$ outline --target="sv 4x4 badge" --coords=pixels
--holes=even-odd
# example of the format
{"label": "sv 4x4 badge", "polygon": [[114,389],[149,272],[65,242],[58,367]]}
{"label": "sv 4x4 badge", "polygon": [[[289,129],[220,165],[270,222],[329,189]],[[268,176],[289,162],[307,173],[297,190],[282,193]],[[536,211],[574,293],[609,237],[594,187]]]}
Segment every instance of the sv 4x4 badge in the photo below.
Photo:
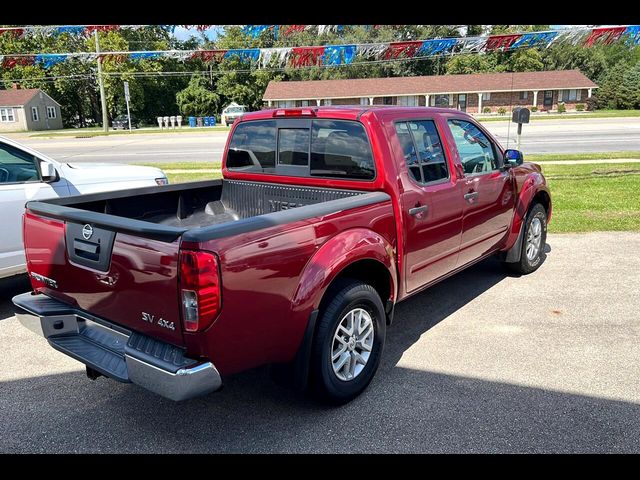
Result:
{"label": "sv 4x4 badge", "polygon": [[149,323],[153,324],[157,324],[159,326],[170,330],[175,331],[175,326],[174,322],[170,322],[162,318],[155,321],[155,316],[146,312],[142,312],[142,320]]}

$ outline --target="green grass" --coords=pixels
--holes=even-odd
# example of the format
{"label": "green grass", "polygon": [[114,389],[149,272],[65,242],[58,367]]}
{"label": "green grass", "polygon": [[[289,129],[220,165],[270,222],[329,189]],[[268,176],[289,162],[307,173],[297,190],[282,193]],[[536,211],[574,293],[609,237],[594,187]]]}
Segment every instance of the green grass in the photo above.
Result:
{"label": "green grass", "polygon": [[[621,163],[616,164],[564,165],[543,165],[543,172],[549,184],[553,202],[553,218],[549,226],[549,232],[556,233],[602,231],[640,231],[640,163]],[[172,184],[176,183],[221,178],[220,162],[216,163],[178,163],[148,164],[165,170]],[[193,171],[185,173],[171,173],[182,170]],[[603,158],[602,153],[596,158]]]}
{"label": "green grass", "polygon": [[548,181],[553,203],[553,217],[548,230],[553,233],[602,231],[640,231],[640,163],[623,163],[621,164],[566,165],[543,165],[543,172]]}
{"label": "green grass", "polygon": [[[544,120],[571,119],[598,118],[636,117],[640,117],[640,110],[597,110],[584,113],[566,113],[562,114],[552,113],[531,113],[531,121]],[[476,116],[480,122],[505,121],[510,120],[510,115],[508,115],[484,117],[481,115]]]}
{"label": "green grass", "polygon": [[553,161],[576,160],[593,160],[616,159],[640,159],[640,151],[622,151],[618,152],[596,152],[586,153],[564,154],[525,154],[525,160],[533,162]]}
{"label": "green grass", "polygon": [[47,132],[42,132],[29,135],[29,137],[44,137],[48,138],[55,137],[73,137],[88,138],[100,136],[127,135],[165,134],[202,133],[221,131],[229,131],[230,127],[219,126],[211,127],[203,127],[191,128],[183,125],[183,127],[174,129],[161,129],[157,128],[153,129],[135,129],[130,132],[127,130],[112,130],[105,132],[100,128],[90,127],[92,128],[70,129]]}

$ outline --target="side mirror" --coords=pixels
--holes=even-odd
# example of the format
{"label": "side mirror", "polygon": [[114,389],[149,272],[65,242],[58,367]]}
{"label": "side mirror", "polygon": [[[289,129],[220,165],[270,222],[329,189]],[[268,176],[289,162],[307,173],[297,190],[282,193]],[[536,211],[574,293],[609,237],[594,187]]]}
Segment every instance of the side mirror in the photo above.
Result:
{"label": "side mirror", "polygon": [[522,165],[524,161],[522,153],[518,150],[512,149],[507,149],[504,153],[505,166],[510,166],[512,167]]}
{"label": "side mirror", "polygon": [[40,166],[42,178],[43,182],[53,182],[59,179],[58,173],[55,168],[53,164],[45,161],[40,161]]}

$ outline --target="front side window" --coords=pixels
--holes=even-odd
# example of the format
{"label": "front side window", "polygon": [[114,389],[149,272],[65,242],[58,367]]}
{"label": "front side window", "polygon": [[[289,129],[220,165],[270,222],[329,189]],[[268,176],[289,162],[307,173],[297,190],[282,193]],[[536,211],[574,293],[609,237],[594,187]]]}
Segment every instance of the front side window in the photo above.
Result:
{"label": "front side window", "polygon": [[403,149],[404,158],[411,175],[416,182],[423,184],[445,180],[450,177],[442,145],[435,125],[432,120],[422,120],[396,123],[396,133]]}
{"label": "front side window", "polygon": [[[242,122],[236,129],[230,142],[226,165],[231,170],[306,176],[370,180],[375,178],[375,166],[368,138],[363,126],[359,122],[340,120],[313,120],[311,127],[295,128],[290,123],[279,129],[276,120]],[[292,171],[289,167],[301,167]]]}
{"label": "front side window", "polygon": [[39,181],[40,179],[38,170],[36,164],[37,159],[33,155],[29,154],[9,145],[0,143],[0,184],[7,183],[15,183]]}
{"label": "front side window", "polygon": [[500,167],[496,149],[484,133],[476,126],[472,123],[467,121],[456,119],[449,119],[448,123],[456,145],[464,171],[466,175],[475,175],[488,173],[499,169]]}
{"label": "front side window", "polygon": [[32,118],[34,122],[37,121],[39,121],[39,114],[38,107],[32,107]]}
{"label": "front side window", "polygon": [[0,109],[0,121],[3,122],[14,122],[15,120],[14,112],[13,108],[4,108]]}

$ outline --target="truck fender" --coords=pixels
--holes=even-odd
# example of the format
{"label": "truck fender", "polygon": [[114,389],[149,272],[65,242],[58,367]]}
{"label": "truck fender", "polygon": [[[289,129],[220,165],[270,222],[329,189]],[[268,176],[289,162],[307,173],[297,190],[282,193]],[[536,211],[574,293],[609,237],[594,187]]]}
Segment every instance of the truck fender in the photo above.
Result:
{"label": "truck fender", "polygon": [[526,176],[516,202],[514,211],[514,215],[506,244],[507,249],[504,255],[504,262],[516,262],[520,260],[522,241],[524,233],[524,221],[534,199],[539,192],[544,191],[549,195],[549,190],[541,173],[537,172],[533,172]]}
{"label": "truck fender", "polygon": [[334,279],[347,267],[360,260],[374,260],[384,265],[389,273],[391,281],[390,289],[391,299],[382,299],[383,303],[396,297],[397,281],[394,250],[391,244],[383,237],[374,231],[362,228],[358,228],[342,232],[332,238],[320,247],[307,264],[300,278],[300,282],[292,303],[292,319],[306,323],[302,338],[294,360],[289,367],[294,387],[300,390],[304,390],[307,384],[309,360],[313,341],[316,321],[319,315],[319,308],[322,298]]}

